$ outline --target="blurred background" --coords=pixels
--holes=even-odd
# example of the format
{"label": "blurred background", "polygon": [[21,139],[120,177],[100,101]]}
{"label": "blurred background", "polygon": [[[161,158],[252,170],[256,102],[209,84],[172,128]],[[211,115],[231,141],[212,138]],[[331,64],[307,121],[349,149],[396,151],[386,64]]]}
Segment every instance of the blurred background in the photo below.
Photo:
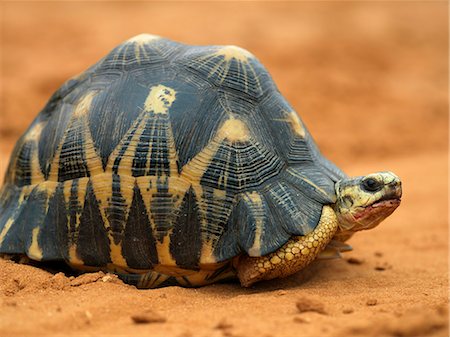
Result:
{"label": "blurred background", "polygon": [[344,2],[170,2],[2,2],[0,135],[2,159],[0,166],[3,172],[12,146],[44,105],[52,93],[67,79],[79,73],[97,61],[122,41],[144,32],[158,35],[189,44],[234,44],[250,50],[268,69],[281,91],[302,117],[324,153],[344,169],[353,162],[389,156],[409,156],[425,151],[441,151],[445,156],[448,143],[448,8],[446,2]]}

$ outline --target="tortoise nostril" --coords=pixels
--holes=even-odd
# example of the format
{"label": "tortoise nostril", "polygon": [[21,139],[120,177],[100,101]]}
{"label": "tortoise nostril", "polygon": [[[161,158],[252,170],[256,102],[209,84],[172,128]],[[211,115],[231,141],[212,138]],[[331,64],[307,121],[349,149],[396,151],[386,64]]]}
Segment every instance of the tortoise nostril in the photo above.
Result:
{"label": "tortoise nostril", "polygon": [[388,190],[389,195],[399,198],[402,196],[402,185],[400,180],[398,179],[394,179],[396,180],[391,181],[387,184]]}
{"label": "tortoise nostril", "polygon": [[395,194],[400,198],[402,195],[402,187],[400,182],[398,182],[393,188]]}

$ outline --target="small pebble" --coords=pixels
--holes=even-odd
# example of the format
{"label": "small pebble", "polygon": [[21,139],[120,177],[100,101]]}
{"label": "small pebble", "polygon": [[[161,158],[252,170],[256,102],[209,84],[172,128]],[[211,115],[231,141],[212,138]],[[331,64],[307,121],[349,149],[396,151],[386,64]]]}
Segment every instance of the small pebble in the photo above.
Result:
{"label": "small pebble", "polygon": [[107,276],[102,277],[102,282],[110,282],[112,279],[113,278],[109,275],[105,275]]}
{"label": "small pebble", "polygon": [[99,280],[103,278],[105,275],[104,273],[100,271],[101,272],[90,273],[86,273],[79,276],[75,278],[70,281],[70,286],[75,287],[76,287],[87,284],[94,283]]}
{"label": "small pebble", "polygon": [[360,265],[364,263],[364,260],[353,257],[351,257],[346,260],[347,262],[347,263],[351,264]]}
{"label": "small pebble", "polygon": [[14,278],[13,281],[16,286],[18,290],[21,290],[25,288],[26,286],[26,285],[23,281],[16,278]]}
{"label": "small pebble", "polygon": [[374,269],[378,271],[383,271],[388,269],[392,269],[392,266],[386,262],[385,262],[381,264],[377,264]]}
{"label": "small pebble", "polygon": [[215,329],[224,330],[226,330],[232,328],[233,326],[232,324],[228,322],[224,319],[222,319],[215,327]]}
{"label": "small pebble", "polygon": [[324,307],[323,303],[319,302],[320,301],[313,300],[306,298],[301,298],[296,302],[296,306],[298,310],[300,313],[307,312],[315,312],[326,315],[327,314]]}
{"label": "small pebble", "polygon": [[312,321],[308,318],[297,316],[295,317],[294,317],[293,321],[296,323],[308,324]]}
{"label": "small pebble", "polygon": [[59,272],[55,274],[52,276],[52,279],[59,279],[66,278],[65,274],[61,272]]}
{"label": "small pebble", "polygon": [[109,274],[107,274],[101,278],[102,282],[109,283],[121,283],[117,275],[111,274],[107,273]]}
{"label": "small pebble", "polygon": [[375,306],[377,303],[377,299],[369,299],[368,301],[367,299],[366,305],[369,306]]}
{"label": "small pebble", "polygon": [[65,275],[64,273],[60,272],[52,276],[47,282],[46,286],[48,286],[51,288],[61,290],[68,286],[70,281],[69,280]]}
{"label": "small pebble", "polygon": [[280,290],[276,292],[277,296],[283,296],[287,294],[288,293],[284,290]]}
{"label": "small pebble", "polygon": [[350,314],[354,312],[354,309],[350,308],[345,308],[341,311],[345,314]]}
{"label": "small pebble", "polygon": [[154,312],[149,310],[142,313],[132,315],[131,318],[134,323],[139,324],[158,323],[162,323],[166,322],[166,318]]}
{"label": "small pebble", "polygon": [[383,253],[379,251],[376,251],[375,253],[374,251],[374,255],[377,257],[382,257],[383,255]]}

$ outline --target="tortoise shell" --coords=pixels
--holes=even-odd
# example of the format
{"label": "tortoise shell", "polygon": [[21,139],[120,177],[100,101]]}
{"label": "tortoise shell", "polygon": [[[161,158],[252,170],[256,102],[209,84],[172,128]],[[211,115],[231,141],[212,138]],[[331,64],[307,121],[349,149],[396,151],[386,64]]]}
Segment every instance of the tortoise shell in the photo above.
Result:
{"label": "tortoise shell", "polygon": [[318,225],[323,205],[335,203],[335,182],[346,176],[338,168],[322,156],[307,129],[294,110],[282,96],[264,66],[249,52],[234,46],[190,46],[150,35],[139,35],[121,44],[88,70],[65,83],[52,97],[18,142],[12,155],[0,196],[0,253],[25,254],[35,260],[61,260],[77,268],[108,268],[112,270],[151,270],[156,265],[194,270],[206,265],[228,260],[242,253],[257,256],[268,254],[281,246],[293,235],[306,235]]}

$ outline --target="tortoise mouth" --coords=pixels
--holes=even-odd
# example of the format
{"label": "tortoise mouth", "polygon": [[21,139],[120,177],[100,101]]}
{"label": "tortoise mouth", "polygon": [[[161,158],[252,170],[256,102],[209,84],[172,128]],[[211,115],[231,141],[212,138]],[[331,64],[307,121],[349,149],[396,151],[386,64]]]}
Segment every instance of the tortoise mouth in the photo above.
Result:
{"label": "tortoise mouth", "polygon": [[401,198],[392,198],[388,199],[382,199],[377,202],[368,207],[378,208],[376,207],[397,207],[399,206],[401,202]]}
{"label": "tortoise mouth", "polygon": [[359,220],[365,218],[371,215],[383,213],[385,218],[389,215],[400,205],[401,201],[401,197],[392,197],[387,199],[383,199],[383,198],[376,202],[366,207],[360,211],[354,214],[354,219]]}

